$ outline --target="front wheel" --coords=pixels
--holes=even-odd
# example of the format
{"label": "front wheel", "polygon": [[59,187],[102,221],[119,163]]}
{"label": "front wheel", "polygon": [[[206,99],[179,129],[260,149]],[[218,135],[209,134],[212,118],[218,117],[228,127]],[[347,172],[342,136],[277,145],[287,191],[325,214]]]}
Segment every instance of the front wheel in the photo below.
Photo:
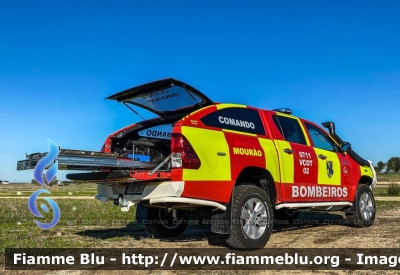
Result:
{"label": "front wheel", "polygon": [[266,244],[271,236],[273,225],[273,212],[270,200],[266,193],[259,187],[251,185],[243,185],[235,187],[232,204],[232,224],[231,233],[226,238],[227,244],[234,248],[241,249],[252,249],[263,248]]}
{"label": "front wheel", "polygon": [[367,185],[363,184],[359,184],[357,188],[355,199],[353,203],[353,206],[356,212],[352,213],[346,213],[346,217],[351,225],[357,227],[367,227],[371,226],[374,222],[375,218],[376,209],[374,197],[371,189]]}
{"label": "front wheel", "polygon": [[[147,221],[145,225],[148,231],[149,231],[157,237],[164,238],[169,238],[176,237],[182,234],[188,225],[188,221],[186,215],[188,211],[178,210],[167,211],[167,209],[155,208],[149,208],[148,210]],[[174,214],[173,211],[177,211]]]}

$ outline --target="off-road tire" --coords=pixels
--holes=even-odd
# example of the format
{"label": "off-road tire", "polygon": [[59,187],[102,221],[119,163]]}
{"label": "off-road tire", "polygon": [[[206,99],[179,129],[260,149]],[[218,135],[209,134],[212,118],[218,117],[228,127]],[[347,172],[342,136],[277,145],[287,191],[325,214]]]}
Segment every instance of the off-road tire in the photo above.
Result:
{"label": "off-road tire", "polygon": [[186,217],[185,218],[186,211],[182,211],[177,210],[178,222],[174,222],[173,219],[172,213],[167,213],[166,209],[156,208],[149,208],[148,211],[147,220],[145,223],[146,229],[156,237],[161,238],[171,238],[176,237],[182,234],[188,225],[188,221]]}
{"label": "off-road tire", "polygon": [[[252,185],[241,185],[234,188],[234,191],[232,205],[232,222],[231,233],[225,237],[227,244],[232,247],[238,249],[256,249],[265,247],[271,235],[273,227],[273,209],[269,198],[265,192],[259,187]],[[241,214],[243,210],[246,210],[246,203],[248,203],[250,199],[255,199],[260,202],[261,202],[265,209],[264,215],[264,220],[266,220],[265,229],[261,235],[261,236],[256,239],[250,238],[245,232],[243,227],[244,221]]]}
{"label": "off-road tire", "polygon": [[274,210],[274,218],[275,220],[284,222],[291,223],[299,217],[300,212],[288,209],[280,209],[278,210]]}
{"label": "off-road tire", "polygon": [[376,207],[375,203],[374,196],[371,189],[367,185],[363,184],[359,184],[357,188],[355,198],[353,203],[353,207],[355,211],[354,213],[346,213],[346,217],[348,221],[351,226],[363,228],[364,227],[369,227],[374,223],[376,211]]}

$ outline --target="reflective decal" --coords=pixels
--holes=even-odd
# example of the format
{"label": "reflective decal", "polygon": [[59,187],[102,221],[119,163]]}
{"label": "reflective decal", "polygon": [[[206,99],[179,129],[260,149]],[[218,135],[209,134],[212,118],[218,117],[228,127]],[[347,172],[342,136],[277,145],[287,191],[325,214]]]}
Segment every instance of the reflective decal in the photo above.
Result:
{"label": "reflective decal", "polygon": [[249,156],[256,156],[261,157],[263,155],[261,150],[258,150],[254,148],[243,148],[233,147],[233,153],[236,154],[244,155]]}
{"label": "reflective decal", "polygon": [[290,154],[284,153],[283,149],[286,148],[294,150],[296,150],[292,147],[296,147],[297,144],[292,144],[286,141],[280,140],[274,140],[274,142],[279,149],[277,152],[278,152],[280,161],[280,169],[281,181],[285,183],[294,183],[295,171],[295,167],[294,154]]}
{"label": "reflective decal", "polygon": [[266,164],[266,168],[271,174],[275,182],[281,182],[281,178],[278,155],[275,144],[273,140],[264,138],[258,138],[260,144],[264,153],[265,162]]}
{"label": "reflective decal", "polygon": [[313,166],[313,161],[310,153],[308,152],[304,152],[300,151],[299,154],[299,163],[302,168],[303,175],[304,174],[309,174],[310,172],[310,167]]}
{"label": "reflective decal", "polygon": [[343,187],[323,186],[292,186],[292,196],[293,198],[298,197],[306,198],[315,197],[324,197],[331,198],[336,197],[340,198],[343,197],[343,198],[348,196],[348,192],[347,187]]}
{"label": "reflective decal", "polygon": [[344,167],[343,169],[343,173],[346,177],[348,175],[348,171],[347,167]]}
{"label": "reflective decal", "polygon": [[204,124],[204,125],[219,128],[236,131],[254,134],[260,134],[265,135],[265,131],[258,111],[253,109],[233,107],[234,108],[227,108],[218,110],[203,117],[201,120]]}
{"label": "reflective decal", "polygon": [[142,137],[158,138],[163,139],[170,139],[171,137],[172,126],[170,125],[161,125],[157,126],[140,131],[138,133],[139,136]]}
{"label": "reflective decal", "polygon": [[[223,132],[213,130],[191,127],[183,126],[181,129],[182,134],[186,137],[195,151],[198,157],[201,161],[201,165],[199,169],[183,169],[182,180],[203,181],[231,181],[231,170],[230,153],[228,143]],[[216,152],[223,152],[227,153],[225,157],[218,156]]]}
{"label": "reflective decal", "polygon": [[165,89],[167,90],[164,90],[156,92],[149,94],[149,102],[153,103],[159,101],[170,98],[179,96],[179,94],[177,93],[169,93],[172,91]]}
{"label": "reflective decal", "polygon": [[318,164],[318,184],[329,185],[342,185],[342,169],[339,156],[336,152],[332,152],[325,150],[314,148],[315,153],[317,156],[322,155],[326,157],[325,159],[317,158]]}
{"label": "reflective decal", "polygon": [[248,128],[255,129],[255,126],[253,122],[244,121],[232,118],[225,117],[219,116],[218,119],[221,124],[225,124],[242,127],[244,128]]}
{"label": "reflective decal", "polygon": [[326,169],[328,177],[330,178],[332,177],[334,172],[333,167],[333,162],[331,161],[326,161]]}

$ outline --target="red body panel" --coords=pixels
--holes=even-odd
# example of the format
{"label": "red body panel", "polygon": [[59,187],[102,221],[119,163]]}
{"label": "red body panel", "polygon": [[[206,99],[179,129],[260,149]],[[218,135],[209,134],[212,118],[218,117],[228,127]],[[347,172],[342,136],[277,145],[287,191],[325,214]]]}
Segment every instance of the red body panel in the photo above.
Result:
{"label": "red body panel", "polygon": [[256,136],[252,136],[240,135],[235,133],[225,132],[224,134],[228,144],[230,152],[231,174],[232,179],[237,179],[241,171],[246,167],[256,167],[265,168],[266,166],[264,153],[254,156],[244,156],[240,154],[235,154],[234,148],[245,148],[249,150],[254,150],[257,152],[264,152]]}
{"label": "red body panel", "polygon": [[298,184],[318,184],[318,159],[316,154],[312,147],[294,143],[290,143],[291,146],[295,153],[293,154],[294,158],[294,182]]}
{"label": "red body panel", "polygon": [[228,203],[230,199],[231,195],[231,190],[232,192],[234,186],[234,182],[230,181],[185,181],[185,185],[184,190],[182,197],[183,197],[208,200],[223,203]]}

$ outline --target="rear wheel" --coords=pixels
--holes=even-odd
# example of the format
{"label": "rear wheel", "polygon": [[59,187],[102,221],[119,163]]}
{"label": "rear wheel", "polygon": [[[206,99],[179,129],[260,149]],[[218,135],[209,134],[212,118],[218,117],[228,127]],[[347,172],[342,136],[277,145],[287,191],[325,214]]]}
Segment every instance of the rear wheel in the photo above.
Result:
{"label": "rear wheel", "polygon": [[226,236],[226,241],[231,247],[241,249],[250,249],[263,248],[266,244],[271,236],[273,225],[273,212],[270,200],[266,193],[260,187],[249,185],[243,185],[235,187],[232,204],[232,226],[230,235]]}
{"label": "rear wheel", "polygon": [[376,209],[374,197],[371,189],[367,185],[363,184],[359,184],[357,188],[355,199],[353,203],[353,206],[356,212],[352,213],[346,213],[346,217],[351,225],[357,227],[367,227],[371,226],[374,222],[375,218]]}
{"label": "rear wheel", "polygon": [[182,234],[188,225],[188,221],[186,217],[187,211],[180,210],[176,210],[168,211],[167,209],[155,208],[149,208],[148,211],[147,222],[145,225],[148,230],[157,237],[164,238],[169,238],[176,237]]}

